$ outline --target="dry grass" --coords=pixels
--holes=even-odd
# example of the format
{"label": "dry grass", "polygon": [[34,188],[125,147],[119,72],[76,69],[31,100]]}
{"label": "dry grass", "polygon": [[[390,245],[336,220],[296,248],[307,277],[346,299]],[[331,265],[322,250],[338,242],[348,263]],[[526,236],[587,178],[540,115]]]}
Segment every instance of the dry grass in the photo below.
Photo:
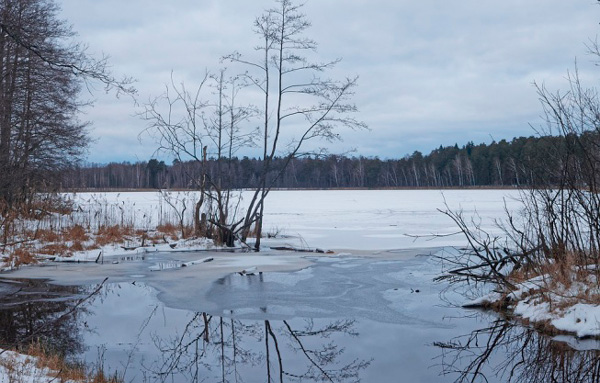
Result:
{"label": "dry grass", "polygon": [[73,242],[70,248],[70,250],[75,252],[82,251],[86,250],[86,249],[82,243],[78,241],[74,241],[76,242]]}
{"label": "dry grass", "polygon": [[[141,218],[137,209],[124,213],[121,205],[115,205],[101,199],[92,201],[90,206],[83,209],[59,198],[48,198],[20,207],[0,209],[0,260],[10,267],[18,267],[22,265],[34,263],[39,259],[55,256],[68,257],[77,252],[99,249],[105,246],[122,245],[129,247],[148,246],[174,241],[190,236],[194,232],[193,227],[187,225],[183,227],[183,233],[179,222],[174,221],[176,217],[161,213],[157,226],[144,214]],[[213,232],[212,238],[216,238]]]}
{"label": "dry grass", "polygon": [[99,246],[104,246],[110,244],[121,243],[130,240],[135,231],[133,228],[128,226],[113,225],[111,226],[101,226],[98,230],[95,237],[95,243]]}
{"label": "dry grass", "polygon": [[76,242],[84,242],[89,240],[90,238],[86,230],[80,225],[75,225],[69,228],[64,231],[63,236],[64,240]]}
{"label": "dry grass", "polygon": [[34,253],[31,250],[24,247],[19,247],[14,250],[8,257],[8,262],[17,267],[26,264],[31,264],[38,263]]}
{"label": "dry grass", "polygon": [[[165,243],[165,241],[177,241],[180,237],[179,228],[172,224],[162,224],[155,230],[137,230],[130,226],[113,225],[100,227],[94,232],[87,231],[83,226],[78,225],[59,231],[46,229],[35,232],[28,232],[24,235],[31,236],[32,241],[24,241],[11,246],[0,247],[0,256],[13,267],[36,263],[40,256],[56,256],[67,257],[72,256],[75,252],[99,249],[104,246],[111,245],[140,246],[150,246]],[[192,232],[192,228],[188,228],[187,232]]]}
{"label": "dry grass", "polygon": [[33,234],[33,238],[40,240],[42,242],[50,243],[55,242],[57,242],[61,240],[61,233],[58,232],[54,230],[46,229],[40,229],[35,233]]}
{"label": "dry grass", "polygon": [[178,239],[178,235],[180,234],[180,229],[177,225],[170,223],[164,223],[162,224],[157,226],[156,230],[160,233],[162,233],[171,237],[175,239]]}
{"label": "dry grass", "polygon": [[70,247],[63,242],[58,242],[52,243],[43,244],[41,248],[39,248],[36,252],[40,254],[51,255],[60,255],[60,256],[64,255],[71,254]]}
{"label": "dry grass", "polygon": [[75,381],[87,381],[87,375],[84,368],[78,365],[66,362],[64,358],[58,355],[49,353],[40,343],[36,342],[36,343],[31,344],[25,352],[25,354],[32,356],[36,359],[36,367],[40,369],[47,368],[55,372],[57,380],[62,381],[72,380]]}
{"label": "dry grass", "polygon": [[107,377],[102,370],[90,371],[80,364],[66,361],[64,357],[50,352],[39,342],[34,342],[24,350],[24,354],[33,358],[19,359],[11,355],[6,355],[0,356],[0,365],[7,371],[9,382],[17,382],[33,380],[34,381],[72,382],[93,383],[121,383],[122,380],[115,376]]}
{"label": "dry grass", "polygon": [[[585,263],[587,258],[575,253],[565,251],[556,259],[536,264],[534,268],[521,268],[511,273],[508,278],[513,285],[518,286],[534,281],[535,287],[523,293],[520,300],[530,299],[537,303],[549,303],[552,311],[561,312],[576,304],[581,303],[596,305],[600,305],[600,269],[600,265],[594,264],[590,265]],[[535,326],[542,326],[541,330],[546,333],[552,333],[552,326],[548,323],[536,323]],[[506,305],[499,304],[489,307],[500,310],[506,309]]]}
{"label": "dry grass", "polygon": [[254,224],[249,228],[247,236],[252,238],[256,238],[258,234],[258,229],[256,225]]}

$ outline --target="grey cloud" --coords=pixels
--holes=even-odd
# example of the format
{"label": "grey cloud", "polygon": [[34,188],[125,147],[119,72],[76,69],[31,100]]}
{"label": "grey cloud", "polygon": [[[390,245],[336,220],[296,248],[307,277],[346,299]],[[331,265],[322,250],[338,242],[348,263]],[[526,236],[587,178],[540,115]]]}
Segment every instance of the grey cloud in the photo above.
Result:
{"label": "grey cloud", "polygon": [[[398,157],[415,150],[428,151],[440,145],[505,138],[533,133],[527,124],[539,122],[540,109],[532,82],[544,82],[551,88],[566,87],[564,78],[578,56],[582,76],[593,80],[598,78],[598,71],[586,56],[584,43],[598,34],[599,8],[592,2],[580,0],[508,0],[501,2],[466,0],[443,2],[437,0],[403,1],[377,0],[310,0],[304,9],[314,25],[309,34],[319,42],[319,53],[323,60],[340,57],[344,59],[332,74],[336,76],[361,75],[355,101],[361,111],[360,118],[370,124],[372,132],[346,133],[344,143],[334,145],[334,149],[356,148],[359,154]],[[230,0],[175,0],[168,2],[149,0],[62,0],[64,15],[80,34],[80,39],[89,43],[91,51],[111,54],[114,70],[137,77],[142,101],[161,92],[172,70],[178,80],[191,84],[198,81],[206,69],[218,68],[220,56],[236,50],[251,54],[257,42],[252,33],[252,19],[274,3],[269,0],[252,1]],[[92,149],[89,157],[92,161],[144,159],[152,153],[150,140],[137,144],[137,135],[144,125],[131,115],[136,111],[128,100],[116,101],[102,95],[86,118],[94,121],[95,135],[103,138]],[[115,130],[114,126],[128,126],[126,130]],[[101,153],[113,152],[113,158]],[[116,142],[128,142],[121,146]]]}

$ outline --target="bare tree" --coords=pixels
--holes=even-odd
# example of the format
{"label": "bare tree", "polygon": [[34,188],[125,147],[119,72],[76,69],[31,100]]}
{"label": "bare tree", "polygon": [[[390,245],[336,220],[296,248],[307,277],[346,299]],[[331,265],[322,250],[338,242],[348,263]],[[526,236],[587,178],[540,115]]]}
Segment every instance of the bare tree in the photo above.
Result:
{"label": "bare tree", "polygon": [[54,0],[4,0],[0,6],[0,198],[5,210],[31,197],[32,193],[53,182],[57,176],[52,171],[63,169],[81,158],[89,141],[86,122],[79,121],[78,117],[81,107],[86,106],[78,98],[82,83],[89,87],[95,79],[105,85],[107,90],[116,89],[118,93],[135,94],[135,89],[131,87],[131,79],[116,80],[109,71],[107,57],[96,61],[87,54],[84,46],[73,41],[74,33],[64,21],[58,19],[59,9]]}
{"label": "bare tree", "polygon": [[[366,128],[365,124],[349,116],[357,110],[349,101],[357,81],[356,77],[338,81],[322,78],[320,74],[333,67],[340,61],[314,62],[305,56],[316,51],[317,43],[303,36],[310,24],[299,7],[288,0],[278,0],[276,8],[270,9],[255,20],[255,30],[261,41],[258,59],[246,58],[237,52],[227,56],[223,60],[243,65],[249,70],[228,80],[222,71],[215,75],[207,74],[193,93],[188,91],[184,84],[175,84],[173,79],[162,95],[150,101],[139,115],[149,123],[146,132],[154,136],[159,144],[159,151],[166,151],[179,160],[191,160],[201,165],[201,175],[194,182],[194,186],[201,191],[201,197],[196,206],[195,222],[197,228],[202,226],[201,210],[211,212],[206,220],[216,227],[221,241],[232,246],[235,237],[241,232],[239,239],[244,243],[254,227],[256,238],[255,249],[260,250],[265,199],[274,185],[294,158],[310,153],[302,150],[306,143],[315,139],[338,140],[335,127]],[[260,137],[259,155],[262,165],[258,186],[250,199],[242,218],[238,218],[239,200],[231,200],[231,160],[239,148],[250,146],[254,136]],[[258,114],[255,107],[237,105],[238,92],[255,86],[264,97],[262,109]],[[207,170],[207,158],[216,159],[216,172],[211,176]],[[210,83],[214,85],[213,97],[203,97],[203,89]],[[258,132],[252,128],[251,119],[257,117],[261,120]]]}
{"label": "bare tree", "polygon": [[[263,165],[260,182],[249,203],[243,225],[242,238],[245,240],[254,224],[256,238],[255,249],[259,250],[263,224],[264,202],[273,185],[293,158],[307,154],[303,149],[308,142],[317,139],[324,139],[330,141],[340,139],[334,128],[341,126],[357,129],[367,128],[365,124],[349,116],[357,110],[354,104],[349,102],[357,82],[357,76],[338,81],[321,77],[322,73],[334,67],[340,60],[321,62],[313,61],[308,57],[316,51],[317,43],[303,35],[311,25],[300,6],[289,0],[276,0],[276,7],[267,10],[255,20],[254,29],[260,41],[260,45],[256,47],[257,57],[246,57],[237,52],[224,57],[226,61],[242,64],[247,70],[243,76],[260,91],[263,99],[261,133],[260,132]],[[279,168],[274,168],[273,160],[277,155],[286,159]]]}
{"label": "bare tree", "polygon": [[[230,246],[234,246],[234,235],[242,221],[236,219],[240,200],[232,197],[231,176],[232,158],[241,147],[252,145],[252,131],[243,131],[240,124],[253,114],[253,108],[235,105],[237,94],[244,85],[236,78],[226,78],[224,69],[217,75],[206,74],[194,91],[188,90],[184,83],[176,84],[173,78],[163,94],[149,101],[138,115],[149,124],[144,132],[154,137],[159,145],[158,151],[167,153],[179,161],[192,161],[199,165],[201,173],[197,176],[188,175],[193,184],[189,185],[200,191],[200,196],[194,207],[194,223],[196,236],[212,236],[212,229],[208,223],[216,228],[216,241]],[[209,156],[216,161],[216,174],[211,175],[208,171],[207,164]],[[214,91],[212,97],[204,94],[210,86]]]}

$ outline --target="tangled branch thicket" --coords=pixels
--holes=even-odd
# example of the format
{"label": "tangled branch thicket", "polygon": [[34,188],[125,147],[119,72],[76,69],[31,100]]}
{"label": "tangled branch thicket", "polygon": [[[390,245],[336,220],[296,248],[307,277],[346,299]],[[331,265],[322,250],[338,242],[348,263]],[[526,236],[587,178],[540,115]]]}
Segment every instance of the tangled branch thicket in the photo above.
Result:
{"label": "tangled branch thicket", "polygon": [[[569,88],[566,92],[550,92],[546,87],[537,85],[537,91],[544,111],[545,121],[539,132],[545,135],[557,135],[563,137],[545,153],[548,166],[530,170],[532,178],[535,182],[526,189],[521,190],[522,210],[516,214],[507,212],[505,221],[501,225],[503,236],[493,236],[476,225],[471,225],[460,212],[446,211],[469,240],[468,250],[444,258],[449,267],[447,272],[438,279],[477,285],[482,282],[496,284],[501,291],[508,292],[515,289],[515,283],[539,276],[544,280],[542,288],[550,290],[558,285],[568,288],[575,281],[586,283],[600,279],[600,187],[600,101],[597,89],[584,87],[577,72],[568,76]],[[600,295],[592,289],[584,299],[599,303]]]}

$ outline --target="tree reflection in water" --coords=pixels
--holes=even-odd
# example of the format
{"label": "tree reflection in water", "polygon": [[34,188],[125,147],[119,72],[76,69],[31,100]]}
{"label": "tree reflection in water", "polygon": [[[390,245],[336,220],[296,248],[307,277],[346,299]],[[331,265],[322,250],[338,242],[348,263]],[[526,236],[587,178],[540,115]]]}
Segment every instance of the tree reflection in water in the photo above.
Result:
{"label": "tree reflection in water", "polygon": [[[176,318],[159,318],[161,312],[156,305],[145,318],[137,335],[138,340],[131,343],[131,350],[109,356],[111,361],[123,364],[122,376],[126,375],[127,368],[133,368],[136,381],[153,382],[190,382],[209,381],[232,382],[294,382],[298,381],[353,382],[360,381],[359,373],[370,365],[371,360],[351,359],[340,344],[347,344],[347,339],[358,336],[354,320],[320,320],[260,321],[245,321],[202,313],[191,314],[185,325],[170,327],[171,320],[177,322]],[[101,338],[107,330],[98,324],[87,326],[87,321],[103,313],[103,302],[124,300],[125,305],[131,291],[138,292],[139,288],[128,285],[100,285],[88,287],[63,287],[35,281],[0,284],[0,348],[26,348],[32,342],[38,342],[47,349],[67,357],[80,358],[93,343],[87,344],[89,333]],[[164,323],[165,332],[154,332],[146,327],[151,321]],[[130,365],[139,355],[141,365]],[[120,347],[107,343],[113,353]],[[147,350],[148,341],[155,351]],[[110,365],[111,370],[119,365]]]}
{"label": "tree reflection in water", "polygon": [[[239,320],[214,316],[203,313],[196,313],[178,336],[167,339],[154,337],[154,342],[160,352],[161,358],[145,367],[149,376],[144,377],[149,380],[170,381],[179,376],[184,377],[185,381],[196,382],[206,380],[208,372],[216,372],[221,382],[243,382],[250,378],[254,381],[265,381],[256,377],[256,371],[262,369],[267,382],[301,381],[336,382],[360,382],[360,372],[370,365],[371,360],[344,360],[344,348],[338,346],[333,338],[340,336],[357,336],[353,320],[335,320],[323,325],[317,325],[314,320],[306,319],[298,329],[288,321],[276,322],[267,320],[246,324]],[[254,367],[250,377],[246,367]]]}
{"label": "tree reflection in water", "polygon": [[48,350],[66,357],[79,354],[84,348],[78,324],[78,317],[85,309],[80,307],[81,303],[88,300],[101,285],[93,288],[86,294],[82,295],[85,291],[78,287],[72,286],[56,286],[43,281],[27,280],[29,281],[12,281],[8,282],[0,281],[2,293],[0,297],[0,349],[25,349],[33,342],[38,343]]}
{"label": "tree reflection in water", "polygon": [[600,353],[599,349],[587,350],[575,350],[566,343],[541,334],[536,330],[512,323],[504,319],[498,319],[488,327],[474,331],[470,335],[457,338],[449,342],[434,344],[442,350],[441,358],[444,375],[459,375],[455,382],[486,382],[497,379],[498,381],[519,383],[526,382],[567,382],[571,383],[600,382]]}

